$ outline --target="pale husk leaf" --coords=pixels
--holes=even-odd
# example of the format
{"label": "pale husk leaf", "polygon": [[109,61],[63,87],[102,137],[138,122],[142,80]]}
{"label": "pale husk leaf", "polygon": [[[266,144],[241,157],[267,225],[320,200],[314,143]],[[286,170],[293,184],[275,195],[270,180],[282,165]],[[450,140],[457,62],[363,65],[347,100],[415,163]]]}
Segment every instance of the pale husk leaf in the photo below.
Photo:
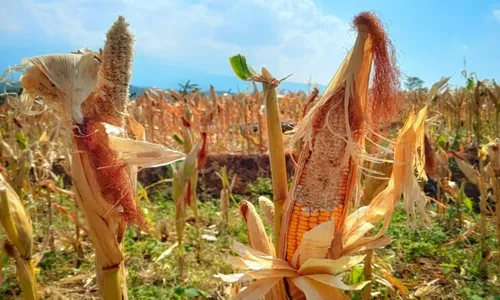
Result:
{"label": "pale husk leaf", "polygon": [[362,289],[365,285],[369,283],[369,281],[366,281],[358,284],[352,285],[348,285],[343,282],[338,276],[336,276],[325,274],[310,274],[312,275],[308,275],[304,276],[304,277],[315,280],[316,281],[329,286],[343,290],[358,290]]}
{"label": "pale husk leaf", "polygon": [[237,300],[253,300],[258,299],[268,293],[282,278],[268,278],[270,279],[264,278],[266,279],[260,279],[253,283],[237,295],[234,299]]}
{"label": "pale husk leaf", "polygon": [[334,223],[332,219],[331,221],[325,222],[304,233],[303,237],[299,246],[292,259],[292,266],[296,267],[297,266],[301,265],[311,258],[322,258],[326,257],[332,241],[334,233]]}
{"label": "pale husk leaf", "polygon": [[115,236],[115,233],[121,218],[115,212],[115,207],[102,197],[97,179],[88,159],[82,154],[75,151],[72,156],[72,169],[73,181],[76,199],[79,206],[84,212],[97,255],[103,268],[109,268],[119,265],[123,259],[123,255]]}
{"label": "pale husk leaf", "polygon": [[252,203],[247,201],[243,201],[240,205],[240,213],[246,226],[248,233],[249,240],[251,248],[256,250],[270,255],[274,254],[272,242],[271,242],[266,233],[264,225],[261,219]]}
{"label": "pale husk leaf", "polygon": [[325,300],[334,299],[343,300],[347,300],[350,298],[334,287],[332,287],[324,284],[312,279],[305,277],[299,277],[291,279],[298,289],[299,289],[306,295],[306,299]]}
{"label": "pale husk leaf", "polygon": [[478,171],[474,169],[472,165],[471,165],[467,162],[457,157],[456,159],[457,165],[462,173],[464,174],[471,183],[477,186],[479,185],[479,179],[480,175]]}
{"label": "pale husk leaf", "polygon": [[110,148],[118,153],[118,158],[128,164],[145,168],[156,167],[171,164],[183,160],[186,155],[182,152],[176,151],[160,145],[144,141],[140,141],[108,135]]}
{"label": "pale husk leaf", "polygon": [[365,255],[361,255],[357,256],[344,256],[336,260],[315,258],[311,258],[304,263],[297,272],[301,276],[305,275],[318,274],[337,274],[348,270],[355,265],[359,263],[364,259]]}

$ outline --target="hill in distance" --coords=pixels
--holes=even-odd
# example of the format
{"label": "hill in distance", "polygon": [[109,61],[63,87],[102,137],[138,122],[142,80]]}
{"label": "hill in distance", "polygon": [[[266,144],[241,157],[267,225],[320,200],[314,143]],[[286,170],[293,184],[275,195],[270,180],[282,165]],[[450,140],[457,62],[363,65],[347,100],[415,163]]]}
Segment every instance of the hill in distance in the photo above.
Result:
{"label": "hill in distance", "polygon": [[[189,80],[190,80],[190,84],[196,84],[204,93],[209,91],[211,84],[216,89],[216,93],[219,94],[226,93],[235,94],[239,92],[253,92],[253,86],[251,82],[242,81],[237,78],[230,76],[214,76],[210,77],[204,76],[195,76],[191,79],[187,79],[183,81],[167,79],[165,85],[157,86],[140,86],[132,84],[130,88],[131,99],[133,99],[149,88],[157,88],[165,90],[169,90],[170,89],[178,91],[181,89],[180,84],[183,85]],[[285,93],[289,91],[295,92],[302,91],[308,92],[314,87],[318,88],[320,92],[324,91],[325,87],[324,85],[318,85],[283,81],[278,88],[278,92]],[[20,88],[20,82],[10,82],[8,86],[5,82],[0,82],[0,94],[6,92],[18,92]],[[259,82],[257,85],[259,89],[261,89],[261,85]]]}

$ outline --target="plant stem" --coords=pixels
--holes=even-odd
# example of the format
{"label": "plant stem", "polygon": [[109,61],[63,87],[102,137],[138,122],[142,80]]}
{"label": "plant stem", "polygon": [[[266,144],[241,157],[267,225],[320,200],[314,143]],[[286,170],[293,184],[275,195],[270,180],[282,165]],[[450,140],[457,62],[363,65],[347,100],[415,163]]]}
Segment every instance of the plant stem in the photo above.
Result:
{"label": "plant stem", "polygon": [[191,184],[187,187],[193,190],[191,190],[192,200],[192,207],[193,213],[195,220],[195,230],[196,248],[196,252],[198,262],[200,260],[201,250],[201,239],[200,226],[198,209],[197,205],[198,201],[196,193],[196,190],[198,178],[197,173],[195,173],[192,180]]}
{"label": "plant stem", "polygon": [[495,192],[496,212],[496,220],[497,240],[499,245],[497,251],[497,265],[500,270],[500,181],[498,176],[494,176],[494,184],[496,187]]}
{"label": "plant stem", "polygon": [[49,244],[51,251],[55,251],[55,243],[53,235],[52,226],[53,222],[52,205],[52,198],[50,194],[50,192],[48,192],[47,201],[48,199],[48,222],[47,235],[49,240]]}
{"label": "plant stem", "polygon": [[16,272],[20,287],[22,292],[23,299],[28,300],[34,300],[38,299],[37,292],[37,288],[36,279],[34,273],[34,266],[32,260],[27,260],[22,257],[15,257],[16,263]]}
{"label": "plant stem", "polygon": [[[265,102],[267,121],[268,132],[269,150],[273,189],[273,196],[275,212],[275,222],[274,226],[275,238],[275,247],[277,255],[281,258],[282,255],[279,243],[280,239],[281,223],[284,205],[288,197],[287,177],[283,136],[281,129],[280,115],[277,98],[276,87],[270,82],[262,82],[263,88],[265,92]],[[262,75],[266,78],[273,78],[269,72],[264,68],[262,68]]]}
{"label": "plant stem", "polygon": [[[487,248],[486,243],[486,216],[487,212],[486,201],[487,197],[485,189],[485,176],[483,168],[484,168],[482,159],[479,154],[479,172],[480,174],[479,179],[480,201],[480,246],[482,258],[486,257]],[[483,265],[482,263],[481,261],[481,265]]]}
{"label": "plant stem", "polygon": [[366,256],[364,262],[364,280],[369,281],[369,282],[362,290],[362,299],[364,300],[368,300],[372,299],[371,295],[372,287],[372,274],[373,270],[372,266],[373,254],[373,249],[366,251]]}
{"label": "plant stem", "polygon": [[77,255],[76,266],[78,269],[83,262],[84,256],[83,250],[81,246],[80,225],[78,206],[76,202],[75,203],[74,211],[75,213],[75,251]]}
{"label": "plant stem", "polygon": [[122,300],[123,298],[123,292],[121,284],[121,277],[120,266],[117,266],[110,269],[102,270],[102,295],[105,300],[113,300],[111,299]]}
{"label": "plant stem", "polygon": [[[461,207],[463,199],[462,198],[463,195],[462,192],[460,192],[456,200],[456,207],[457,211],[458,225],[459,229],[462,229],[463,225],[462,223],[463,223],[461,211]],[[462,185],[461,190],[463,189],[463,186]],[[464,183],[461,184],[464,185],[466,184]]]}

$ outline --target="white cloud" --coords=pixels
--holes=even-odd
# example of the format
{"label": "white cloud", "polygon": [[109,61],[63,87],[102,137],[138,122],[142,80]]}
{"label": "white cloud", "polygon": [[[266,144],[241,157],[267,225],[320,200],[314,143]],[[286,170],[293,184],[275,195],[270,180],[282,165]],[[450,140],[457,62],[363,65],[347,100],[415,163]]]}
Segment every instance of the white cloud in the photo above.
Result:
{"label": "white cloud", "polygon": [[[41,35],[51,40],[69,44],[75,48],[88,46],[95,48],[102,46],[106,31],[119,14],[124,15],[136,37],[136,53],[163,61],[175,62],[192,69],[202,70],[206,73],[231,74],[228,64],[228,57],[237,53],[243,53],[254,66],[265,65],[276,77],[294,74],[290,81],[306,82],[311,76],[314,82],[327,83],[335,72],[354,40],[350,25],[338,18],[320,11],[312,0],[201,0],[196,3],[180,0],[161,1],[114,0],[102,1],[93,0],[77,1],[54,0],[50,1],[20,0],[16,5],[25,9],[19,29],[28,34],[33,34],[32,28],[39,28]],[[1,26],[0,32],[5,32],[5,27]]]}
{"label": "white cloud", "polygon": [[500,9],[496,9],[492,11],[492,14],[495,20],[499,23],[500,23]]}

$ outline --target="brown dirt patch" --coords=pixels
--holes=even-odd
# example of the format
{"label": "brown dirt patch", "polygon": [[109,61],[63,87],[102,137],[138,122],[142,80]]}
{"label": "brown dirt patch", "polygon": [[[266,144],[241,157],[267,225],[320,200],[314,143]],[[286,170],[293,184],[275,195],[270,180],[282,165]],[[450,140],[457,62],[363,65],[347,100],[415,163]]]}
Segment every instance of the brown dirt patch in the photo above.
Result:
{"label": "brown dirt patch", "polygon": [[[234,194],[246,195],[250,193],[247,186],[250,183],[256,183],[258,178],[269,177],[271,176],[270,172],[269,157],[267,154],[214,154],[208,156],[206,164],[199,174],[198,196],[204,194],[213,197],[219,197],[222,186],[220,179],[215,173],[220,171],[221,168],[225,166],[231,179],[234,174],[238,175],[233,191]],[[160,167],[141,170],[138,175],[139,182],[146,186],[165,178],[169,177],[169,167]],[[294,164],[289,153],[286,155],[287,175],[290,180],[294,169]]]}

